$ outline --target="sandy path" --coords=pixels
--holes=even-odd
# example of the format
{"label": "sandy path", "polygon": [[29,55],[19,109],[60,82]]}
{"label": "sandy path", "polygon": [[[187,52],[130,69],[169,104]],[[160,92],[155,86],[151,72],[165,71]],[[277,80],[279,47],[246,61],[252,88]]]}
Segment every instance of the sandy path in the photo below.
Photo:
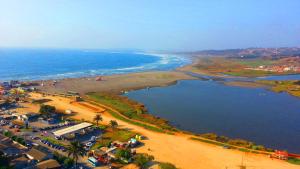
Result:
{"label": "sandy path", "polygon": [[[191,136],[182,134],[171,135],[150,131],[138,126],[133,125],[113,118],[109,113],[105,112],[102,114],[104,123],[108,123],[111,119],[117,120],[121,127],[129,128],[141,133],[149,139],[142,141],[146,144],[137,150],[140,152],[147,153],[154,156],[156,161],[169,162],[174,164],[181,169],[225,169],[226,167],[229,169],[237,169],[243,159],[248,168],[263,169],[300,169],[300,166],[290,164],[286,162],[278,160],[273,160],[264,155],[250,154],[251,153],[246,154],[240,151],[224,149],[221,147],[187,139]],[[83,118],[86,120],[92,121],[96,113],[92,109],[82,106],[78,106],[71,104],[69,99],[58,97],[47,96],[48,99],[54,100],[46,104],[54,105],[59,109],[70,109],[78,113],[73,117],[79,119]],[[35,93],[32,97],[37,98],[42,97]],[[102,109],[100,106],[98,110]],[[96,107],[98,106],[90,105]]]}

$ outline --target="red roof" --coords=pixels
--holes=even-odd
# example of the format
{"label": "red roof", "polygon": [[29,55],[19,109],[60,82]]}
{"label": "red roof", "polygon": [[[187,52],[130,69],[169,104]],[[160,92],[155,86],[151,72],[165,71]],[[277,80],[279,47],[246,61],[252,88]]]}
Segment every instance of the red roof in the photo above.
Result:
{"label": "red roof", "polygon": [[288,156],[288,152],[284,151],[280,151],[276,150],[275,153],[275,154],[283,156]]}

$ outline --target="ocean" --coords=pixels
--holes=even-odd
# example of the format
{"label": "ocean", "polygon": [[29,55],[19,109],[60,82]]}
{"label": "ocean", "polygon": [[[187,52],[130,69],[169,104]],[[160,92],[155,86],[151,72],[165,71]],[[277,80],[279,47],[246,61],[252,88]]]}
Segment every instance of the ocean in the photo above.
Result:
{"label": "ocean", "polygon": [[156,70],[170,70],[184,65],[190,62],[187,58],[175,55],[128,52],[100,51],[102,50],[83,50],[61,49],[6,49],[2,48],[0,51],[0,81],[17,80],[39,80],[56,79],[69,78],[84,77],[100,75],[122,74],[125,73],[149,71]]}

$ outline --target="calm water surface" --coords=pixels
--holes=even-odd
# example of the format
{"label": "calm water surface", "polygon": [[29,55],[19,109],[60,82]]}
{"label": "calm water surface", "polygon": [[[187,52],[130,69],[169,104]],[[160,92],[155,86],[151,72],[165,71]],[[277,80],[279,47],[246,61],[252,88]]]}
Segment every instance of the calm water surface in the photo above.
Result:
{"label": "calm water surface", "polygon": [[153,88],[129,92],[126,96],[143,103],[148,107],[150,112],[153,114],[167,119],[176,126],[182,129],[198,133],[203,133],[212,132],[234,138],[240,138],[250,140],[259,144],[265,145],[268,147],[279,149],[285,149],[294,152],[300,153],[300,99],[289,95],[285,93],[276,93],[260,88],[247,88],[227,86],[215,81],[188,80],[184,80],[173,86]]}

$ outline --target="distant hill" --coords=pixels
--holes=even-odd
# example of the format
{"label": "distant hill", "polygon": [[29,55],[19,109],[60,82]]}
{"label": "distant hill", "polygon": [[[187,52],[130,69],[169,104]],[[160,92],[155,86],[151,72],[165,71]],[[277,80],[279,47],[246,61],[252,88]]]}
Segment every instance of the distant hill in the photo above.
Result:
{"label": "distant hill", "polygon": [[266,59],[279,59],[285,57],[289,57],[300,56],[300,48],[296,47],[292,47],[294,48],[254,48],[240,49],[236,49],[216,50],[207,50],[191,52],[186,53],[191,55],[198,56],[218,56],[225,57],[242,58],[255,58],[262,57]]}

